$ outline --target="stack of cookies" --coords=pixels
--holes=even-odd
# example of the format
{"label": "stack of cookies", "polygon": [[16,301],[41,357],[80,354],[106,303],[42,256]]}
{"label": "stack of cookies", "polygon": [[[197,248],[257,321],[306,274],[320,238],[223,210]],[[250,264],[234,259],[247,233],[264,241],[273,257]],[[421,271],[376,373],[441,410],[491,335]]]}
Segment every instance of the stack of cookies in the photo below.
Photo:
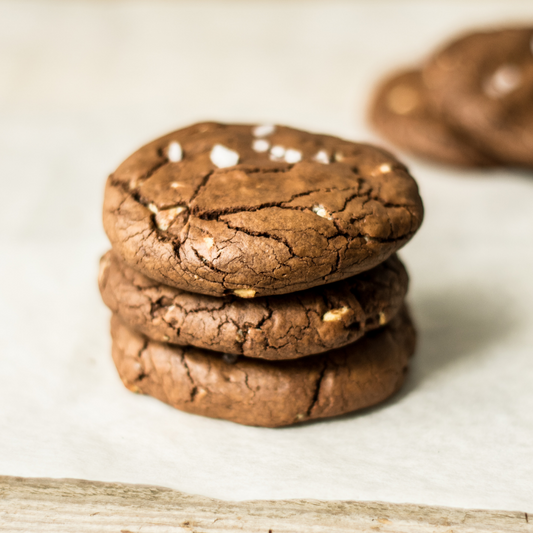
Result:
{"label": "stack of cookies", "polygon": [[471,33],[454,40],[432,55],[420,69],[404,71],[389,78],[377,89],[371,109],[370,119],[377,130],[396,145],[419,155],[442,162],[465,166],[486,166],[509,165],[533,167],[533,28],[507,28],[509,29]]}
{"label": "stack of cookies", "polygon": [[400,388],[415,342],[415,332],[404,303],[408,282],[407,272],[395,253],[413,236],[422,222],[423,208],[416,183],[402,164],[388,153],[375,147],[279,126],[257,126],[202,123],[174,132],[149,144],[134,153],[109,177],[105,192],[104,225],[113,248],[101,260],[99,284],[103,300],[112,311],[113,357],[123,383],[132,391],[148,394],[184,411],[256,426],[276,427],[345,413],[379,403]]}

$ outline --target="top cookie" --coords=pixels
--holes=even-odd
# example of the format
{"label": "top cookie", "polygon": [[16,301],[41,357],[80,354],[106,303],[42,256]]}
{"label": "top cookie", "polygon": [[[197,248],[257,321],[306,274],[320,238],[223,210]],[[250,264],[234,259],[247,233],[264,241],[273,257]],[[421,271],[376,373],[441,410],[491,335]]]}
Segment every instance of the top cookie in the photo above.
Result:
{"label": "top cookie", "polygon": [[519,28],[470,34],[456,40],[437,53],[425,66],[423,72],[424,80],[429,89],[428,94],[433,104],[444,117],[469,133],[472,142],[478,142],[481,149],[506,163],[529,166],[533,165],[533,100],[531,96],[533,91],[533,28]]}
{"label": "top cookie", "polygon": [[244,298],[292,292],[342,279],[369,269],[383,261],[409,240],[421,224],[423,209],[417,186],[405,167],[384,150],[323,135],[316,135],[285,127],[201,123],[169,134],[143,147],[127,159],[107,180],[104,207],[104,226],[115,251],[128,264],[151,278],[188,291],[218,296],[231,293]]}

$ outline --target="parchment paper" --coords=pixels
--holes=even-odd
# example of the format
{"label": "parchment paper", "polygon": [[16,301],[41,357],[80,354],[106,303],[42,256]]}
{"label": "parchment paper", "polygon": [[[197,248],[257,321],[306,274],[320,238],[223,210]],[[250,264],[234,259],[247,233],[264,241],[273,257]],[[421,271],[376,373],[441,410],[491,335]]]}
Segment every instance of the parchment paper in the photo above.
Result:
{"label": "parchment paper", "polygon": [[200,119],[258,122],[272,121],[362,140],[376,140],[364,122],[365,105],[375,80],[395,67],[418,61],[445,37],[465,27],[492,22],[533,20],[533,2],[488,2],[220,2],[61,2],[0,1],[0,172],[2,199],[0,214],[0,469],[1,475],[65,477],[153,484],[224,499],[281,498],[355,499],[532,511],[533,503],[533,173],[524,171],[460,171],[403,156],[420,183],[427,213],[423,228],[401,254],[412,276],[410,300],[420,331],[420,345],[404,390],[382,406],[343,418],[279,430],[252,428],[181,413],[153,399],[132,394],[121,385],[111,361],[107,310],[100,301],[96,284],[98,257],[109,248],[100,221],[104,179],[128,153],[153,137]]}

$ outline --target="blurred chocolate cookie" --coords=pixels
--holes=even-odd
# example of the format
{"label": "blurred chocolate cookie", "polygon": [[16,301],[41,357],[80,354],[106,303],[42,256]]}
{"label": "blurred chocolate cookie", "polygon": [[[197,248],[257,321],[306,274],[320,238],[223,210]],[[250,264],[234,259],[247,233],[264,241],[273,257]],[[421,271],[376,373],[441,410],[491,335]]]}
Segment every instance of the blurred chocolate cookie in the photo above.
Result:
{"label": "blurred chocolate cookie", "polygon": [[533,28],[511,28],[500,30],[471,33],[455,40],[438,51],[423,67],[423,77],[428,90],[427,95],[435,109],[450,123],[467,133],[470,141],[484,152],[505,163],[521,166],[533,166]]}
{"label": "blurred chocolate cookie", "polygon": [[457,128],[448,124],[432,105],[420,70],[409,70],[394,75],[386,80],[377,88],[370,110],[370,119],[375,129],[394,144],[405,150],[420,156],[442,162],[462,166],[484,166],[494,164],[493,160],[471,145],[466,135]]}

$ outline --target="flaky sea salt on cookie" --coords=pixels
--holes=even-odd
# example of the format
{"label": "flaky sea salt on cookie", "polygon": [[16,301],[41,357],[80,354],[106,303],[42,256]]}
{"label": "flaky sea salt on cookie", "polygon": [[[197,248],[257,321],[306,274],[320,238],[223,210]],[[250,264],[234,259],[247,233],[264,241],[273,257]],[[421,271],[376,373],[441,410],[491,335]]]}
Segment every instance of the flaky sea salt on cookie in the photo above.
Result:
{"label": "flaky sea salt on cookie", "polygon": [[116,254],[133,268],[162,283],[189,291],[217,296],[232,294],[243,299],[297,291],[343,279],[369,269],[384,261],[412,237],[421,224],[423,209],[417,186],[405,167],[390,154],[373,146],[273,125],[233,125],[202,123],[174,132],[143,147],[127,159],[108,179],[105,196],[104,225]]}

